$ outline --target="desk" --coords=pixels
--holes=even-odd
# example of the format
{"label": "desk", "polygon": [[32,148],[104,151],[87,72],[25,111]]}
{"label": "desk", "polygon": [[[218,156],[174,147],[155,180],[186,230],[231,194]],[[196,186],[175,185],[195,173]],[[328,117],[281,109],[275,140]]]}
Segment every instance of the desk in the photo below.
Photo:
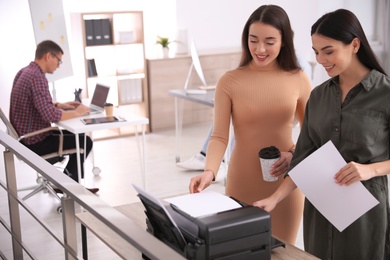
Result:
{"label": "desk", "polygon": [[176,163],[180,161],[180,148],[181,136],[183,121],[183,114],[182,103],[179,101],[185,100],[205,105],[205,106],[214,107],[214,90],[205,92],[207,94],[190,94],[186,93],[186,90],[182,89],[176,89],[174,90],[169,90],[168,94],[175,97],[175,120],[176,142]]}
{"label": "desk", "polygon": [[[104,113],[100,113],[71,119],[58,122],[56,124],[61,127],[71,132],[76,135],[76,149],[78,156],[77,155],[78,176],[81,181],[81,168],[80,153],[79,134],[99,130],[117,128],[128,126],[134,126],[135,130],[135,134],[137,139],[141,168],[141,172],[143,176],[143,187],[146,188],[145,163],[145,150],[144,148],[145,130],[144,126],[149,123],[149,119],[147,118],[135,115],[127,115],[125,119],[127,121],[122,121],[106,123],[85,125],[80,119],[87,118],[92,118],[101,117],[105,116]],[[138,131],[137,126],[141,126],[142,132],[142,148],[140,148],[139,142]]]}
{"label": "desk", "polygon": [[[130,244],[130,243],[123,239],[99,220],[87,212],[77,213],[76,217],[83,225],[89,229],[98,237],[110,248],[121,257],[124,259],[141,259],[141,253]],[[271,257],[272,260],[281,260],[285,259],[294,260],[312,260],[319,259],[294,246],[286,244],[286,248],[279,247],[272,250]],[[146,226],[144,208],[140,201],[136,203],[128,204],[114,207],[119,211],[132,220],[136,224],[145,230],[146,230]]]}

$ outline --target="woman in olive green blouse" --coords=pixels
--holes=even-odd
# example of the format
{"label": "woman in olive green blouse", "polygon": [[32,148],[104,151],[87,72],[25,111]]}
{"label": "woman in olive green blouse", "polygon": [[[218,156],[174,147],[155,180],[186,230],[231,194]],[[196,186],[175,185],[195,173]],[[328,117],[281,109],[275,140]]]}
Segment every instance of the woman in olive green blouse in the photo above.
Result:
{"label": "woman in olive green blouse", "polygon": [[[331,78],[313,90],[307,104],[304,121],[290,169],[294,167],[304,159],[328,141],[332,141],[347,163],[334,177],[336,184],[347,185],[359,181],[373,194],[380,203],[358,219],[343,231],[339,232],[306,198],[304,209],[304,238],[305,250],[321,259],[346,260],[365,260],[369,259],[382,260],[390,259],[389,199],[387,175],[390,171],[390,79],[379,64],[355,15],[347,10],[340,9],[323,16],[313,25],[311,31],[313,48],[318,63],[323,66]],[[288,176],[275,193],[266,199],[255,202],[254,205],[270,211],[297,187]]]}

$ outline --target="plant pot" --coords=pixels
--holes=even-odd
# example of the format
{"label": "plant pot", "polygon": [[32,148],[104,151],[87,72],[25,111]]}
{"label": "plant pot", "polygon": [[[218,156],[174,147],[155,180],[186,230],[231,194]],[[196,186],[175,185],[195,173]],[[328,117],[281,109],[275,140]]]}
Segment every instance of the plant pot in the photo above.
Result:
{"label": "plant pot", "polygon": [[163,53],[163,57],[166,58],[170,57],[169,56],[169,48],[167,47],[163,47],[162,49]]}

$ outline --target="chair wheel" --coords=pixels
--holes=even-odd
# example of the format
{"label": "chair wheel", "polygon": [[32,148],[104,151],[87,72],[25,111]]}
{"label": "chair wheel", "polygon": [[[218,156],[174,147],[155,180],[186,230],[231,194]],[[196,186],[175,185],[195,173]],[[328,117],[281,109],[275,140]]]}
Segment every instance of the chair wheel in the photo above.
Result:
{"label": "chair wheel", "polygon": [[100,168],[98,167],[94,167],[92,170],[93,174],[96,176],[98,176],[101,172]]}
{"label": "chair wheel", "polygon": [[60,206],[57,208],[57,212],[60,214],[62,214],[63,210],[62,212],[62,206]]}

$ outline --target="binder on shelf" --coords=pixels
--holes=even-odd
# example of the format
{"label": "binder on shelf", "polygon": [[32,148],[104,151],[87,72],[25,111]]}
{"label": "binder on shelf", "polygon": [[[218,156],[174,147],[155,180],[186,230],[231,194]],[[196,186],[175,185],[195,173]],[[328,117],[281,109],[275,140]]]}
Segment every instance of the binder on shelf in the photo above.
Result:
{"label": "binder on shelf", "polygon": [[88,77],[91,77],[99,75],[97,73],[95,61],[94,59],[89,59],[87,60],[88,68]]}
{"label": "binder on shelf", "polygon": [[94,37],[95,45],[101,45],[105,43],[103,43],[103,39],[102,24],[101,19],[95,19],[91,21],[93,21],[93,25]]}
{"label": "binder on shelf", "polygon": [[132,79],[126,79],[120,80],[118,81],[119,87],[119,104],[122,105],[132,104],[144,102],[143,101],[142,79],[140,78],[136,78]]}
{"label": "binder on shelf", "polygon": [[109,19],[103,19],[101,20],[102,36],[102,44],[112,44],[112,37],[111,28],[111,24]]}
{"label": "binder on shelf", "polygon": [[91,46],[95,45],[94,32],[93,24],[93,20],[84,20],[85,26],[86,45],[87,46]]}

